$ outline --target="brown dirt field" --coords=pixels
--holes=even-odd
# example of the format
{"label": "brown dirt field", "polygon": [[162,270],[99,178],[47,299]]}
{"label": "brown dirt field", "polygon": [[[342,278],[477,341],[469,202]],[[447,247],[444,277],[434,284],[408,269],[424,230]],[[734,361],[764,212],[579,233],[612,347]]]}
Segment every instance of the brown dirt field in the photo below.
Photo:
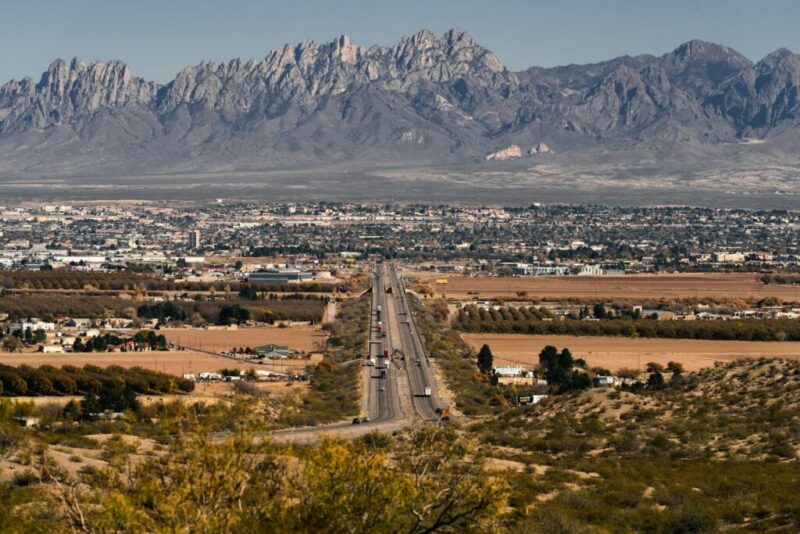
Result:
{"label": "brown dirt field", "polygon": [[284,345],[301,352],[312,352],[318,350],[318,345],[326,340],[327,335],[319,327],[303,326],[293,326],[288,328],[268,327],[263,327],[228,329],[217,330],[213,329],[163,329],[159,332],[165,335],[168,341],[199,350],[217,352],[229,351],[235,347],[253,347],[269,344]]}
{"label": "brown dirt field", "polygon": [[653,361],[663,364],[673,361],[681,362],[687,370],[692,371],[711,366],[717,361],[727,361],[752,357],[776,357],[800,359],[800,342],[759,342],[671,339],[558,336],[543,336],[508,334],[462,334],[463,338],[477,351],[485,343],[489,345],[495,357],[496,364],[517,363],[531,365],[538,364],[538,354],[545,345],[553,345],[560,349],[568,347],[575,357],[584,358],[590,366],[597,366],[615,370],[622,368],[643,368],[649,362]]}
{"label": "brown dirt field", "polygon": [[54,354],[31,353],[21,354],[0,353],[0,363],[7,365],[18,365],[27,364],[32,366],[51,365],[58,366],[69,365],[82,366],[88,364],[104,367],[115,365],[126,367],[142,367],[179,376],[186,373],[216,372],[223,368],[230,368],[283,371],[300,370],[313,363],[318,363],[320,356],[309,359],[289,359],[258,364],[241,361],[208,354],[188,351],[154,351],[155,352],[123,353],[76,353]]}
{"label": "brown dirt field", "polygon": [[[461,299],[490,298],[517,299],[517,291],[527,291],[527,297],[551,300],[574,298],[637,299],[686,298],[703,298],[756,300],[766,297],[774,297],[787,301],[800,301],[800,287],[774,284],[766,285],[761,283],[756,274],[724,273],[673,274],[655,275],[614,275],[590,277],[566,276],[512,277],[471,277],[425,273],[417,273],[412,276],[421,282],[429,283],[439,297],[443,293],[449,298]],[[447,279],[449,283],[440,285],[433,282],[438,279]]]}

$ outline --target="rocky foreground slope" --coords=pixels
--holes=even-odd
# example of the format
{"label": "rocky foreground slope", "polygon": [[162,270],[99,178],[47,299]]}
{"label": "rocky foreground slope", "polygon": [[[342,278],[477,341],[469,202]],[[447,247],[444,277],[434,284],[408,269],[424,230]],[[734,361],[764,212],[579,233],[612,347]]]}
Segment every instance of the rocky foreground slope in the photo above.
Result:
{"label": "rocky foreground slope", "polygon": [[519,145],[523,161],[531,158],[531,148],[543,143],[557,154],[642,154],[680,154],[703,161],[720,155],[729,144],[745,146],[764,169],[774,165],[774,157],[793,164],[800,113],[800,56],[781,48],[755,64],[729,47],[693,40],[662,56],[625,56],[596,64],[509,71],[494,54],[457,29],[438,36],[424,30],[389,47],[362,47],[345,35],[327,44],[304,42],[275,49],[262,58],[221,63],[206,62],[182,70],[166,85],[137,78],[128,66],[118,61],[92,63],[55,61],[39,79],[13,80],[0,87],[0,174],[7,176],[89,174],[122,175],[170,171],[237,171],[326,165],[457,164],[495,164],[504,157],[485,158]]}

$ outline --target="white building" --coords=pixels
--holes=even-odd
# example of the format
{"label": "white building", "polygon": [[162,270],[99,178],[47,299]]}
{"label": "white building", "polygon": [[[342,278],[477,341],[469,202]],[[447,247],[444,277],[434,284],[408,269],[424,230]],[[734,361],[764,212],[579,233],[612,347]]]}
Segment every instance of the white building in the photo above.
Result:
{"label": "white building", "polygon": [[9,323],[6,328],[7,333],[11,334],[18,331],[25,332],[29,327],[32,332],[39,330],[50,331],[55,331],[55,323],[42,321],[39,319],[33,318],[29,321],[24,321],[16,323]]}
{"label": "white building", "polygon": [[493,369],[495,376],[523,376],[526,374],[526,370],[520,366],[500,366]]}
{"label": "white building", "polygon": [[598,265],[584,265],[578,273],[578,276],[598,276],[603,274],[603,269]]}
{"label": "white building", "polygon": [[717,263],[741,263],[745,261],[745,255],[740,252],[734,253],[722,252],[718,252],[714,255]]}

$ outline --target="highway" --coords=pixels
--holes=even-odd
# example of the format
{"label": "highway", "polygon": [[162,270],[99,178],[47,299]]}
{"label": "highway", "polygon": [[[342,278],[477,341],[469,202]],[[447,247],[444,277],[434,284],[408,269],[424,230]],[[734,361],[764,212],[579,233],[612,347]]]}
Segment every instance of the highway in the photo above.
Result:
{"label": "highway", "polygon": [[393,319],[383,287],[385,282],[384,268],[377,264],[372,276],[372,299],[369,342],[369,360],[365,360],[365,367],[363,373],[366,402],[366,411],[372,423],[379,423],[383,421],[392,421],[398,417],[402,401],[400,393],[401,386],[398,374],[398,366],[393,364],[391,356],[394,349],[392,342],[394,333],[390,327]]}
{"label": "highway", "polygon": [[436,409],[441,407],[439,403],[436,384],[429,358],[414,320],[414,316],[410,308],[402,280],[393,264],[387,268],[387,285],[393,289],[388,299],[394,312],[399,333],[395,340],[395,347],[400,349],[404,357],[404,364],[409,382],[411,399],[417,416],[424,420],[434,421],[440,419]]}
{"label": "highway", "polygon": [[363,355],[361,424],[345,422],[317,427],[279,431],[272,434],[274,438],[287,441],[302,442],[315,441],[319,436],[331,434],[346,438],[356,437],[374,430],[389,432],[411,425],[441,420],[439,409],[443,407],[439,400],[436,382],[422,339],[416,327],[406,295],[403,282],[394,265],[376,261],[370,280],[371,302],[368,354]]}

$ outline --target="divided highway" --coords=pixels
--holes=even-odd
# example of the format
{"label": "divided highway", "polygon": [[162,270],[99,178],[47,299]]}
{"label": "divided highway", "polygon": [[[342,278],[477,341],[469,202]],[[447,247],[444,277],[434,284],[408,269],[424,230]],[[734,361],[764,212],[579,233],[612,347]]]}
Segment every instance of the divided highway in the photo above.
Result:
{"label": "divided highway", "polygon": [[416,327],[402,279],[394,265],[376,262],[370,279],[371,295],[371,307],[368,354],[363,355],[362,382],[362,414],[356,422],[339,423],[313,428],[279,431],[272,434],[273,438],[290,441],[313,441],[321,434],[333,434],[342,437],[356,437],[373,430],[389,432],[411,425],[429,421],[441,421],[444,408],[439,399],[437,385],[423,341]]}
{"label": "divided highway", "polygon": [[387,284],[391,289],[391,302],[397,319],[400,335],[396,343],[402,352],[409,382],[412,402],[417,416],[426,420],[436,420],[440,418],[438,395],[436,384],[429,358],[414,320],[402,280],[393,264],[388,267],[388,277]]}
{"label": "divided highway", "polygon": [[381,263],[376,263],[372,280],[373,307],[370,331],[370,350],[367,368],[375,370],[365,372],[364,389],[370,422],[390,421],[408,415],[416,420],[435,421],[440,419],[440,408],[435,380],[425,348],[414,321],[402,280],[393,264],[385,266]]}

